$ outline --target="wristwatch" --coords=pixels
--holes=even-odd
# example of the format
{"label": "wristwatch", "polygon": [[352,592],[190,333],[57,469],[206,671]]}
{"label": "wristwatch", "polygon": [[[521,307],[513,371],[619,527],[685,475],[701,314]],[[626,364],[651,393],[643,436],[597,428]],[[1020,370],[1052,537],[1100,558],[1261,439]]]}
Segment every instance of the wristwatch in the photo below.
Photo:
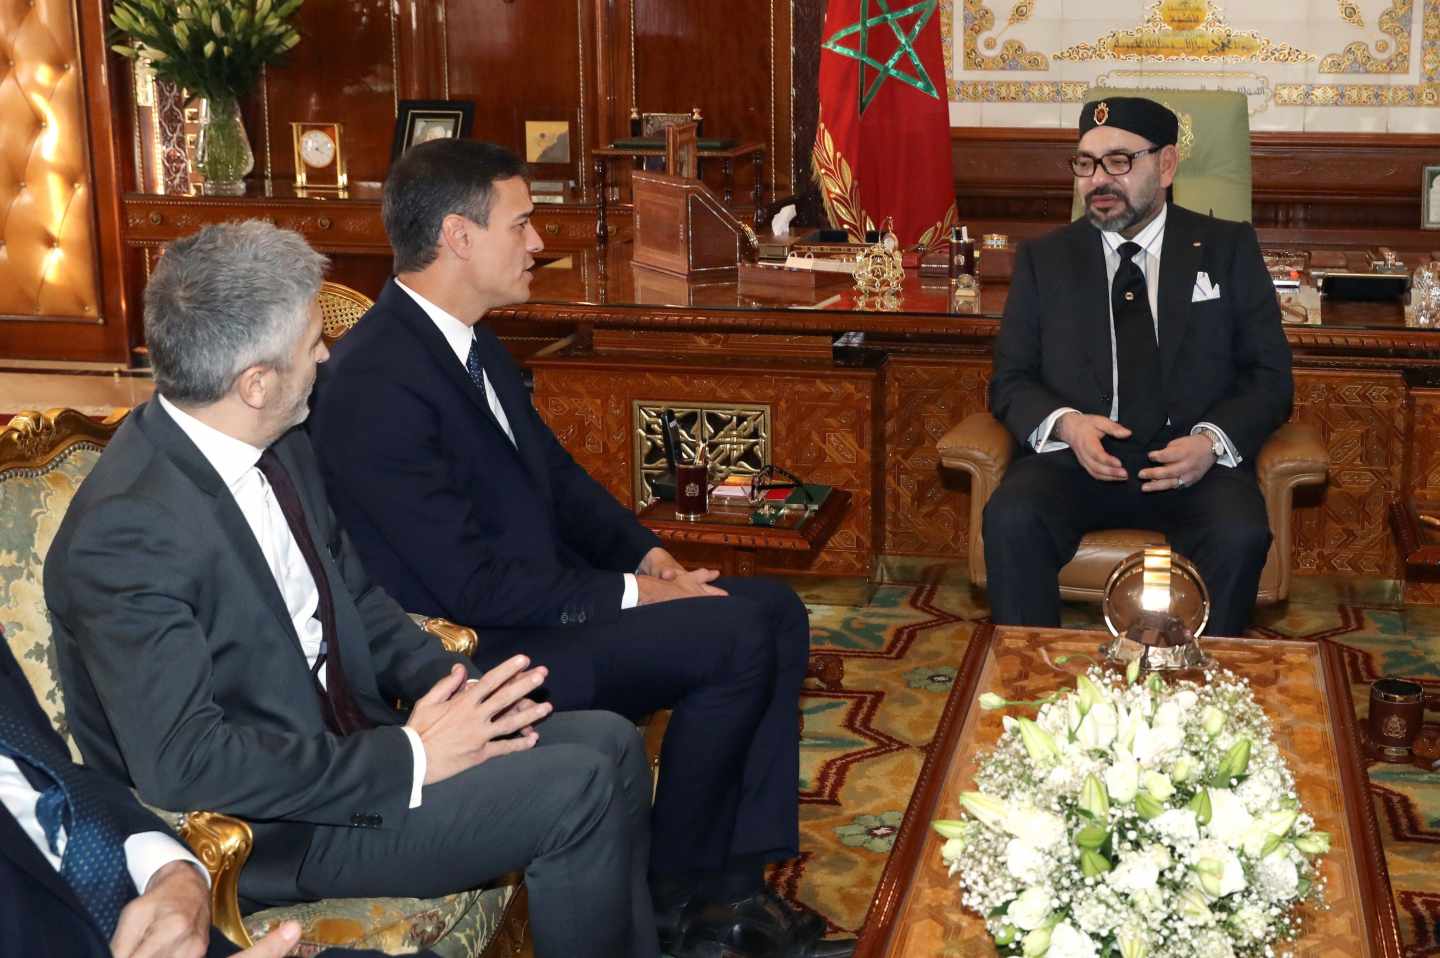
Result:
{"label": "wristwatch", "polygon": [[1216,431],[1207,427],[1201,426],[1198,431],[1202,435],[1206,437],[1210,440],[1212,453],[1217,462],[1223,459],[1228,451],[1224,441]]}

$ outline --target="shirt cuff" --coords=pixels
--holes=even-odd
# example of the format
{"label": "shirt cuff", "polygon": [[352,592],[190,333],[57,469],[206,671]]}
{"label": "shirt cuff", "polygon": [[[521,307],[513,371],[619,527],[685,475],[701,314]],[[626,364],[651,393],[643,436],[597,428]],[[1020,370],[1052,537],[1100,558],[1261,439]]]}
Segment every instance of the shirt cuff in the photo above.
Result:
{"label": "shirt cuff", "polygon": [[1067,413],[1079,411],[1070,407],[1061,407],[1046,417],[1029,438],[1032,449],[1041,453],[1058,451],[1069,448],[1067,444],[1059,440],[1051,440],[1049,437],[1060,417]]}
{"label": "shirt cuff", "polygon": [[138,892],[143,894],[154,875],[165,866],[175,861],[186,861],[192,864],[204,878],[208,887],[210,883],[209,873],[186,847],[170,835],[163,832],[146,832],[133,834],[126,838],[123,847],[129,874]]}
{"label": "shirt cuff", "polygon": [[401,726],[402,730],[406,735],[411,747],[413,759],[413,776],[408,808],[412,809],[420,807],[422,803],[422,790],[428,770],[427,760],[423,745],[419,735],[416,731],[408,726]]}
{"label": "shirt cuff", "polygon": [[1226,434],[1220,427],[1208,422],[1200,422],[1191,430],[1191,436],[1205,430],[1212,433],[1220,439],[1226,453],[1217,459],[1218,464],[1231,468],[1235,468],[1243,461],[1235,447]]}
{"label": "shirt cuff", "polygon": [[635,608],[638,604],[639,595],[638,584],[635,574],[629,573],[623,573],[624,579],[624,589],[621,604],[621,611]]}

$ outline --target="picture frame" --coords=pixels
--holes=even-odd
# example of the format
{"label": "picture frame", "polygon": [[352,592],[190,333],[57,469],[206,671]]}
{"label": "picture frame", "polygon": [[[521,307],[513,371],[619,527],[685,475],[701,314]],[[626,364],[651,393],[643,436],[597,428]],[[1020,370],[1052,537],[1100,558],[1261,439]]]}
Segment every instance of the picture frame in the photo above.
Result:
{"label": "picture frame", "polygon": [[291,123],[294,158],[295,183],[296,189],[345,190],[349,184],[343,138],[343,124],[336,122],[320,122],[300,121]]}
{"label": "picture frame", "polygon": [[687,123],[665,128],[665,172],[670,175],[693,179],[698,178],[698,125],[694,123]]}
{"label": "picture frame", "polygon": [[571,163],[572,157],[570,134],[570,125],[568,121],[545,121],[525,120],[525,159],[528,165],[567,165]]}
{"label": "picture frame", "polygon": [[1440,230],[1440,164],[1424,166],[1422,172],[1420,199],[1421,211],[1421,229]]}
{"label": "picture frame", "polygon": [[434,138],[465,139],[471,135],[474,119],[474,105],[473,101],[449,100],[401,100],[398,104],[392,144],[392,162],[411,147]]}

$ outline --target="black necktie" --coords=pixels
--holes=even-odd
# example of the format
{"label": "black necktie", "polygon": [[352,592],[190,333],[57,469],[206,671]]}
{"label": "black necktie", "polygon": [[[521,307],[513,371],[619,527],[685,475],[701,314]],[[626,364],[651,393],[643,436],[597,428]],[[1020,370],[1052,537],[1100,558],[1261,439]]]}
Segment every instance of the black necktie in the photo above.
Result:
{"label": "black necktie", "polygon": [[1111,295],[1118,373],[1119,422],[1131,430],[1130,444],[1143,447],[1160,431],[1166,420],[1155,326],[1150,308],[1144,272],[1132,259],[1142,248],[1134,242],[1124,242],[1118,249],[1121,261],[1112,284]]}
{"label": "black necktie", "polygon": [[[326,684],[322,687],[316,680],[316,687],[328,707],[325,711],[327,726],[337,734],[343,735],[375,727],[359,709],[350,691],[341,659],[340,646],[337,638],[333,599],[329,583],[306,521],[302,502],[288,473],[271,447],[264,451],[257,466],[266,477],[316,584],[319,598],[317,612],[322,628],[322,655],[326,670]],[[321,662],[317,657],[316,672]]]}
{"label": "black necktie", "polygon": [[64,824],[67,840],[60,867],[61,877],[68,883],[107,939],[113,935],[122,907],[137,894],[128,871],[124,850],[125,835],[108,813],[86,773],[71,761],[69,754],[57,742],[34,727],[33,722],[19,714],[18,703],[0,702],[0,754],[9,755],[39,794],[36,812],[52,854],[57,854],[59,830]]}

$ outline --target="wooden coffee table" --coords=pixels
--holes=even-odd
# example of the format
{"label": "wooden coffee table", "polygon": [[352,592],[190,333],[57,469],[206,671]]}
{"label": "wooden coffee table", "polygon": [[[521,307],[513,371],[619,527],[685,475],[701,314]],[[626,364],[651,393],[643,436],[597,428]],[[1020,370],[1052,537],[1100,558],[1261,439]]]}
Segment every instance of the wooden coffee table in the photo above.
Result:
{"label": "wooden coffee table", "polygon": [[[1204,646],[1224,666],[1249,680],[1257,699],[1273,720],[1275,739],[1295,775],[1300,800],[1322,830],[1332,834],[1332,849],[1323,862],[1330,910],[1307,912],[1305,936],[1292,949],[1298,955],[1343,958],[1398,958],[1401,952],[1396,916],[1374,812],[1360,760],[1354,711],[1342,660],[1330,642],[1208,639]],[[929,958],[996,954],[981,917],[961,908],[957,881],[949,877],[939,855],[943,840],[928,826],[936,818],[960,818],[959,793],[972,788],[977,752],[991,748],[1002,732],[1001,711],[985,712],[977,705],[980,692],[995,690],[1012,699],[1036,699],[1072,681],[1074,666],[1060,674],[1040,653],[1095,655],[1103,633],[987,627],[978,629],[969,646],[866,920],[856,958]]]}
{"label": "wooden coffee table", "polygon": [[821,548],[849,511],[851,492],[833,488],[817,511],[797,528],[790,528],[755,525],[750,522],[751,508],[748,502],[733,502],[717,497],[711,498],[711,512],[698,520],[679,519],[675,514],[674,502],[657,500],[638,513],[639,520],[665,543],[724,547],[724,574],[746,576],[754,574],[757,553],[761,551],[813,552]]}

